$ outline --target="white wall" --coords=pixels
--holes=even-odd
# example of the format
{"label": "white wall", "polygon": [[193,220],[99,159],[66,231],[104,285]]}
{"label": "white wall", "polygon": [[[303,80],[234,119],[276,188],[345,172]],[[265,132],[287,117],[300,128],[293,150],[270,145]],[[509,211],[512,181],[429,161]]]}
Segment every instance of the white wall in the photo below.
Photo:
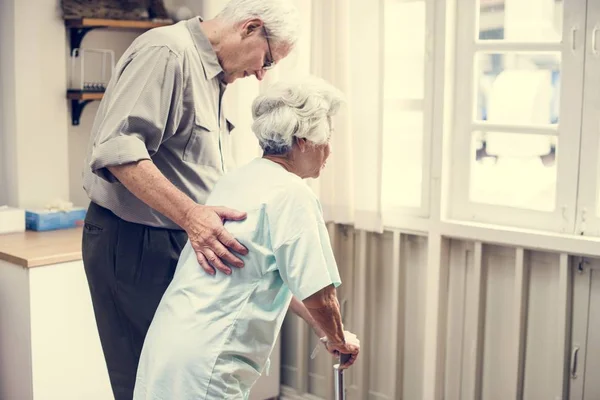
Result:
{"label": "white wall", "polygon": [[42,206],[53,199],[68,197],[66,108],[65,91],[65,31],[54,2],[2,0],[0,16],[0,41],[1,55],[0,80],[2,88],[1,96],[2,164],[2,199],[11,204],[26,207]]}
{"label": "white wall", "polygon": [[14,20],[14,2],[11,0],[0,0],[0,113],[0,204],[9,203],[12,205],[16,204],[16,194],[15,179],[10,179],[9,171],[16,169],[14,156],[13,152],[7,150],[14,147],[14,78],[15,69],[14,56],[15,43]]}
{"label": "white wall", "polygon": [[3,152],[5,156],[7,197],[11,204],[26,207],[39,207],[56,198],[68,198],[67,149],[67,113],[65,95],[65,30],[57,9],[58,2],[2,0],[2,78],[2,108]]}

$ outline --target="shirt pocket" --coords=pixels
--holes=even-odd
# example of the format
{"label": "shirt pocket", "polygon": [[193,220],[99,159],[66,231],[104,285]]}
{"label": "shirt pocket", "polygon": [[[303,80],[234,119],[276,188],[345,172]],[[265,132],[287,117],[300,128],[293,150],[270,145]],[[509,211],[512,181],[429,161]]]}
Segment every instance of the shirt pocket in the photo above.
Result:
{"label": "shirt pocket", "polygon": [[213,124],[199,121],[197,117],[194,124],[183,153],[183,161],[204,166],[208,166],[221,169],[221,153],[219,141],[219,129]]}

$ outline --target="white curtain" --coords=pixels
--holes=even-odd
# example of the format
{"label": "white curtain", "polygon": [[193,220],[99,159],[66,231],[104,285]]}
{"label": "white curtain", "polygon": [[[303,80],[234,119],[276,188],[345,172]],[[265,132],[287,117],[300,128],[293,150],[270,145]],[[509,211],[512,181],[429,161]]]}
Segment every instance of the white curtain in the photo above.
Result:
{"label": "white curtain", "polygon": [[380,1],[348,0],[317,1],[313,2],[313,24],[311,42],[311,72],[326,79],[345,93],[347,102],[335,121],[335,131],[332,137],[332,156],[320,179],[312,185],[316,187],[323,205],[326,220],[354,225],[358,229],[379,232],[383,230],[381,202],[382,142],[382,27],[382,7]]}
{"label": "white curtain", "polygon": [[[379,232],[383,231],[381,197],[382,155],[382,119],[383,109],[382,82],[383,12],[381,2],[358,0],[293,0],[301,13],[302,35],[295,50],[275,68],[268,73],[261,83],[250,77],[235,83],[228,89],[225,99],[229,115],[235,125],[233,150],[238,166],[261,154],[250,127],[252,121],[250,107],[255,96],[268,85],[282,79],[312,74],[323,78],[341,90],[346,95],[346,103],[336,118],[332,140],[332,154],[320,179],[308,182],[321,200],[327,221],[353,225],[358,229]],[[203,5],[203,17],[210,18],[225,4],[226,0],[206,0]]]}

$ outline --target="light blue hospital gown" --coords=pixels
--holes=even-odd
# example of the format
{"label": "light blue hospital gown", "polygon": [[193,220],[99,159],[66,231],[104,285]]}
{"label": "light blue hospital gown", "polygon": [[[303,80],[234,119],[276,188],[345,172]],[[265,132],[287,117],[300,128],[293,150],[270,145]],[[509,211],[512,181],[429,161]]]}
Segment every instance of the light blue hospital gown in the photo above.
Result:
{"label": "light blue hospital gown", "polygon": [[318,200],[302,179],[269,160],[259,158],[223,177],[217,184],[208,200],[208,205],[220,205],[247,212],[247,219],[241,222],[227,222],[226,227],[249,251],[242,269],[235,268],[230,276],[221,273],[211,276],[202,270],[188,241],[181,255],[173,281],[165,292],[146,337],[137,373],[134,400],[188,400],[247,399],[251,387],[265,369],[293,294],[302,300],[329,285],[339,286],[341,282]]}

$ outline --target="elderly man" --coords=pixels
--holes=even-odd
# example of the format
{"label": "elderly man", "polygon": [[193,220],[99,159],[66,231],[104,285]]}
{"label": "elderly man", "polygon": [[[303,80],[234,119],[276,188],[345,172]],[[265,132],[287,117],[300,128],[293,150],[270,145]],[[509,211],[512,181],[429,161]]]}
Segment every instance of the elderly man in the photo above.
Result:
{"label": "elderly man", "polygon": [[204,205],[217,179],[231,167],[230,132],[232,128],[221,102],[227,84],[251,75],[261,80],[266,72],[289,53],[297,40],[299,26],[297,11],[288,0],[231,0],[213,20],[197,18],[149,31],[138,37],[120,59],[101,103],[94,123],[84,171],[84,187],[91,200],[84,228],[83,241],[83,258],[101,341],[115,398],[119,400],[132,398],[137,366],[144,339],[161,297],[172,279],[180,253],[188,238],[201,268],[214,275],[215,269],[231,274],[231,267],[243,267],[241,257],[248,251],[223,228],[224,220],[244,220],[245,213],[215,205]]}
{"label": "elderly man", "polygon": [[341,282],[319,201],[302,179],[319,177],[330,153],[329,141],[332,133],[331,121],[341,103],[341,94],[333,87],[320,79],[304,79],[297,82],[282,82],[267,89],[253,104],[254,131],[264,152],[264,156],[220,178],[206,204],[221,204],[248,212],[246,220],[226,222],[227,229],[251,251],[244,257],[245,267],[229,277],[222,274],[210,276],[201,271],[191,246],[187,244],[182,253],[173,279],[161,301],[146,338],[139,365],[134,396],[134,400],[158,400],[167,399],[188,400],[247,399],[251,388],[267,366],[269,357],[289,307],[310,324],[317,335],[322,338],[328,351],[335,354],[350,354],[350,359],[341,368],[352,366],[359,354],[360,344],[355,335],[344,331],[335,289]]}

